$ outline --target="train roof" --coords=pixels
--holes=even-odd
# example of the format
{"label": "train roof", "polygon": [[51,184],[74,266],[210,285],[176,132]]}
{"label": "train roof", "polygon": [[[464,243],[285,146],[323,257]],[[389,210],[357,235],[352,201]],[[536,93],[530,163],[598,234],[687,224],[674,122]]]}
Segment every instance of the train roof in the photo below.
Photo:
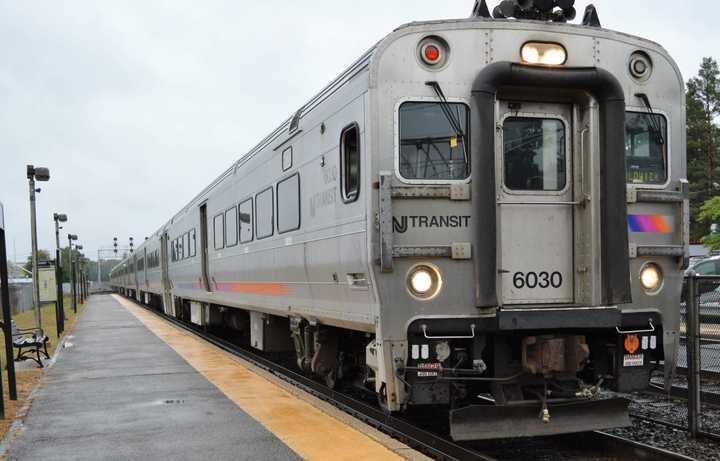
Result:
{"label": "train roof", "polygon": [[[609,29],[587,25],[523,19],[506,19],[471,17],[468,18],[419,21],[409,22],[399,26],[364,53],[340,74],[291,115],[280,125],[224,171],[152,234],[157,237],[170,224],[189,209],[198,203],[200,199],[215,188],[227,177],[253,158],[267,146],[277,140],[285,133],[287,137],[282,143],[286,142],[302,131],[298,130],[291,133],[290,129],[294,119],[298,122],[307,114],[360,72],[370,67],[374,57],[379,54],[398,37],[421,30],[477,28],[535,30],[539,27],[564,33],[568,32],[642,44],[669,57],[667,52],[659,43],[640,37]],[[147,244],[146,240],[139,246],[138,250]]]}

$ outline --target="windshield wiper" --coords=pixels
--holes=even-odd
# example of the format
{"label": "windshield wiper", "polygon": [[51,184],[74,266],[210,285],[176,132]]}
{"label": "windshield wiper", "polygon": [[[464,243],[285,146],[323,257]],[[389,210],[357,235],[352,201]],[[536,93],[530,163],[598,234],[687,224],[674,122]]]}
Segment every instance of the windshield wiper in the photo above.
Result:
{"label": "windshield wiper", "polygon": [[646,107],[650,115],[648,124],[651,131],[652,131],[660,145],[664,145],[665,143],[664,137],[661,128],[661,124],[657,120],[654,112],[650,103],[648,96],[644,93],[636,93],[635,96],[642,100]]}
{"label": "windshield wiper", "polygon": [[457,118],[446,98],[438,82],[434,81],[429,81],[425,84],[433,89],[440,100],[441,109],[451,127],[454,131],[456,136],[465,144],[465,134],[462,129],[461,123]]}

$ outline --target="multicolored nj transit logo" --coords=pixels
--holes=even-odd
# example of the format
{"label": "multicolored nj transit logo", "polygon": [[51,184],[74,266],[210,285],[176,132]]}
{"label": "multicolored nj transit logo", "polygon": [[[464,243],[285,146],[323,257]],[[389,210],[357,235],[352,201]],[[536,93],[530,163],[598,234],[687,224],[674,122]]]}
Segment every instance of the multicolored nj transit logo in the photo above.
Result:
{"label": "multicolored nj transit logo", "polygon": [[663,233],[665,234],[673,232],[672,217],[670,216],[656,215],[628,215],[628,231],[632,233]]}

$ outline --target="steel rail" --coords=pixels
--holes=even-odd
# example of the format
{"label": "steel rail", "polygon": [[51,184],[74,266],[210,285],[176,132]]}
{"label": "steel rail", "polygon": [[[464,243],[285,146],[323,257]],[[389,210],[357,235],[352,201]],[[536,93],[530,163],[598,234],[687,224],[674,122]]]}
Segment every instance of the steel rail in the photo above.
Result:
{"label": "steel rail", "polygon": [[628,450],[629,459],[644,459],[656,461],[694,461],[694,458],[639,442],[600,431],[596,431],[591,434],[605,446],[612,446],[615,448]]}

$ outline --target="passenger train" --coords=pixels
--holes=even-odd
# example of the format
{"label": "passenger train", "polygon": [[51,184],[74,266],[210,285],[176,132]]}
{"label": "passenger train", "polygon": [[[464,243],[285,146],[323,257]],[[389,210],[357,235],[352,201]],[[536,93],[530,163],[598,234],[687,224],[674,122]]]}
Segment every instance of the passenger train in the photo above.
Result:
{"label": "passenger train", "polygon": [[386,412],[433,411],[447,418],[451,437],[458,441],[587,431],[630,424],[625,393],[646,388],[652,373],[673,374],[678,342],[681,283],[688,258],[688,184],[686,178],[684,80],[666,49],[651,41],[602,28],[595,7],[589,5],[580,24],[567,23],[576,15],[573,0],[505,0],[490,13],[484,0],[477,0],[471,18],[409,23],[390,33],[189,202],[111,272],[113,289],[177,318],[211,329],[221,327],[249,346],[269,354],[288,354],[300,369],[332,386],[348,382],[373,391]]}

